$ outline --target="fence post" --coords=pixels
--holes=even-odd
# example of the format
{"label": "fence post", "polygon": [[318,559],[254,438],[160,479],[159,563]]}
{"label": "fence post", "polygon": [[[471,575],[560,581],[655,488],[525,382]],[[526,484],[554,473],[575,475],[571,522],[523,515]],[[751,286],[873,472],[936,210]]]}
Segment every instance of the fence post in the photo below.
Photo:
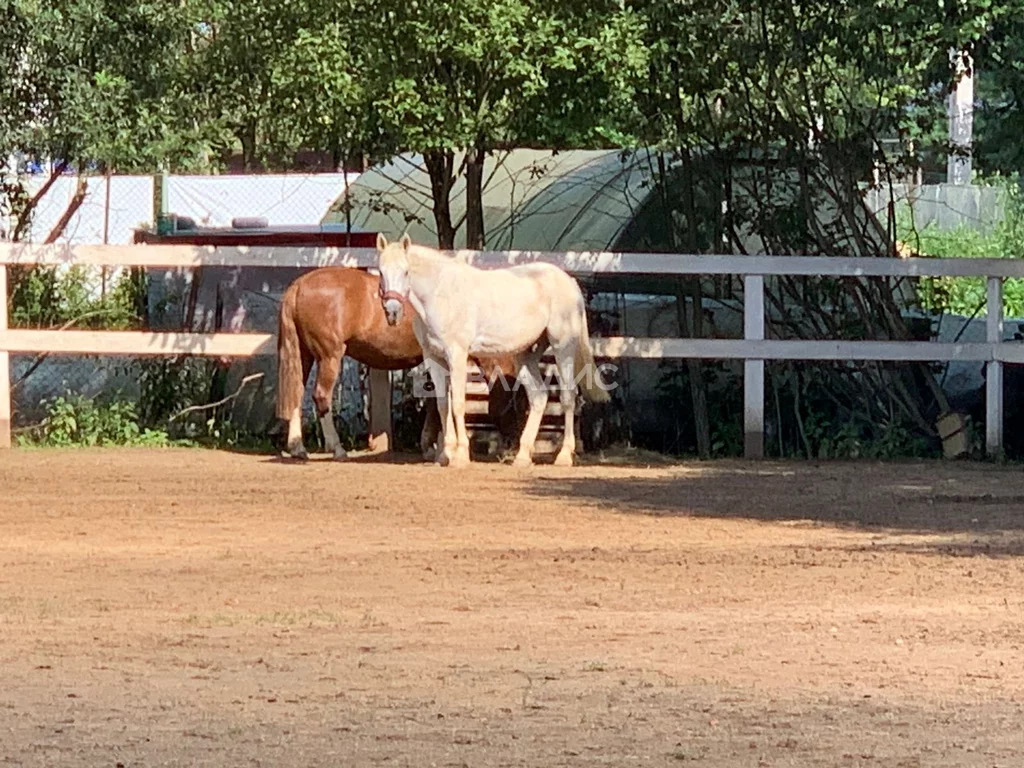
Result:
{"label": "fence post", "polygon": [[11,429],[12,407],[10,372],[10,356],[6,348],[6,338],[8,326],[8,308],[9,304],[8,291],[8,265],[0,263],[0,449],[6,449],[11,447]]}
{"label": "fence post", "polygon": [[[1000,460],[1003,455],[1003,365],[999,360],[989,360],[986,364],[986,453],[990,458]],[[1003,340],[1003,287],[1002,278],[989,276],[987,280],[987,304],[986,341],[992,345],[999,345]],[[991,351],[995,353],[997,348],[993,347]]]}
{"label": "fence post", "polygon": [[375,453],[389,451],[392,445],[392,393],[390,371],[370,368],[369,376],[369,450]]}
{"label": "fence post", "polygon": [[[744,456],[749,459],[759,459],[764,457],[764,409],[765,387],[765,364],[763,359],[746,359],[744,363]],[[744,279],[744,340],[762,341],[765,337],[764,277],[760,275],[746,275]]]}

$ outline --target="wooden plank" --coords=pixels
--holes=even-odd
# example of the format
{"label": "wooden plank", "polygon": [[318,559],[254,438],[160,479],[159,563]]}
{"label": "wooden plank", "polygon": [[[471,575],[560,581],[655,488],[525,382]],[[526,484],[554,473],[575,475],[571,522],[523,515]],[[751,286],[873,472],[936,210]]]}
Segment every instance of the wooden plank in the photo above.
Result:
{"label": "wooden plank", "polygon": [[850,277],[990,276],[1024,277],[1024,262],[1015,259],[893,258],[800,256],[676,254],[619,252],[546,252],[532,251],[484,252],[458,251],[458,256],[475,265],[487,268],[504,267],[520,264],[541,262],[554,264],[573,274],[730,275],[788,275]]}
{"label": "wooden plank", "polygon": [[591,339],[596,358],[632,358],[655,359],[665,358],[738,359],[845,361],[983,361],[999,359],[1005,362],[1024,362],[1024,345],[1005,344],[994,349],[989,343],[951,343],[904,341],[866,341],[744,340],[608,337]]}
{"label": "wooden plank", "polygon": [[162,245],[70,245],[66,244],[34,245],[15,243],[0,243],[0,263],[21,264],[123,266],[179,268],[192,268],[213,266],[285,268],[314,268],[324,266],[368,267],[377,263],[377,251],[371,248],[234,246]]}
{"label": "wooden plank", "polygon": [[[794,256],[587,252],[497,251],[457,251],[456,256],[486,269],[539,262],[555,264],[574,274],[729,275],[787,275],[853,277],[989,276],[1024,278],[1024,261],[1015,259],[877,258]],[[376,266],[377,254],[374,248],[152,245],[33,245],[17,243],[0,243],[0,264],[76,264],[85,265],[195,268],[201,266],[235,266],[280,268],[311,268],[330,265],[370,268]]]}
{"label": "wooden plank", "polygon": [[10,370],[10,355],[5,349],[8,333],[8,268],[0,263],[0,449],[7,449],[11,447],[12,404]]}
{"label": "wooden plank", "polygon": [[[1024,364],[1024,344],[950,343],[903,341],[863,341],[743,340],[607,337],[591,339],[598,358],[684,359],[690,357],[705,359],[855,361],[991,361]],[[235,357],[276,355],[276,336],[272,334],[248,333],[179,333],[171,332],[11,329],[0,342],[0,350],[18,353],[50,352],[57,354],[133,355],[190,355]]]}
{"label": "wooden plank", "polygon": [[[552,356],[544,355],[540,364],[540,368],[543,376],[548,377],[557,376],[557,367]],[[467,367],[467,380],[476,380],[485,382],[489,379],[476,364],[470,363]]]}
{"label": "wooden plank", "polygon": [[244,357],[258,355],[276,355],[276,335],[249,333],[192,333],[125,331],[69,330],[36,330],[14,329],[6,333],[0,344],[8,352],[47,352],[59,354],[128,355],[186,355]]}
{"label": "wooden plank", "polygon": [[[487,416],[489,411],[487,400],[466,399],[465,412],[466,416]],[[562,418],[564,414],[561,404],[557,401],[549,401],[545,408],[545,417],[553,417]]]}
{"label": "wooden plank", "polygon": [[[744,364],[744,456],[749,459],[759,459],[764,457],[764,430],[765,364],[763,359],[747,359]],[[763,343],[765,335],[764,277],[757,275],[749,275],[744,278],[744,332],[745,342]]]}
{"label": "wooden plank", "polygon": [[[1004,415],[1003,376],[1003,364],[995,359],[986,363],[986,453],[991,459],[1001,459],[1003,455],[1003,419]],[[987,282],[987,306],[986,339],[989,344],[999,345],[1003,336],[1003,289],[1002,280],[997,277],[990,277]]]}
{"label": "wooden plank", "polygon": [[[619,337],[592,338],[595,355],[600,358],[684,359],[690,357],[705,359],[855,361],[962,361],[1024,363],[1024,344],[954,343],[904,341],[866,341],[738,340]],[[272,334],[248,333],[179,333],[171,332],[11,329],[0,342],[0,351],[27,353],[138,355],[276,356],[276,336]]]}

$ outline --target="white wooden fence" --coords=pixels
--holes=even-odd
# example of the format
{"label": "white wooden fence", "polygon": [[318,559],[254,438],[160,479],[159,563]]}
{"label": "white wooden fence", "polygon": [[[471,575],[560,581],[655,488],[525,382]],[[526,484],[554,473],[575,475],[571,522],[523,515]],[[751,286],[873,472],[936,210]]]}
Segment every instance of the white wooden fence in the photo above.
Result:
{"label": "white wooden fence", "polygon": [[[766,360],[867,361],[984,361],[987,370],[986,447],[991,457],[1002,453],[1003,363],[1024,363],[1024,345],[1003,343],[1002,282],[1005,278],[1024,278],[1024,261],[1001,259],[842,258],[589,252],[462,252],[458,255],[479,266],[492,267],[540,261],[557,264],[573,274],[741,275],[744,280],[744,338],[735,340],[619,337],[593,339],[596,356],[606,358],[743,359],[745,375],[744,422],[746,457],[760,458],[764,451],[764,365]],[[765,339],[764,277],[771,275],[858,277],[986,276],[987,280],[987,337],[985,343],[947,343],[912,341],[814,341]],[[374,267],[377,257],[374,249],[178,246],[34,246],[0,243],[0,296],[7,295],[7,265],[48,264],[190,268],[207,266],[316,267],[328,265]],[[9,353],[238,356],[271,355],[277,353],[273,334],[25,330],[8,328],[6,303],[0,311],[0,447],[10,447],[11,403]]]}

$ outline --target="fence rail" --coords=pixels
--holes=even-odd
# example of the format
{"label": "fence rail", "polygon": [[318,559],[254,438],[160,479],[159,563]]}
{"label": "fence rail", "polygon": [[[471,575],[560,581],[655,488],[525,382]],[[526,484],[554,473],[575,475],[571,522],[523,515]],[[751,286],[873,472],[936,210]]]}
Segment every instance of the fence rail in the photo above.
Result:
{"label": "fence rail", "polygon": [[[602,358],[691,358],[744,360],[744,455],[756,459],[764,454],[764,366],[766,360],[863,361],[974,361],[986,363],[986,449],[992,457],[1002,454],[1003,363],[1024,363],[1024,345],[1003,342],[1002,288],[1004,278],[1024,278],[1024,261],[1004,259],[845,258],[590,252],[458,251],[456,256],[486,268],[534,262],[553,263],[576,275],[738,275],[744,278],[744,339],[729,340],[622,337],[594,338],[595,355]],[[765,339],[765,276],[795,276],[841,277],[951,277],[978,276],[987,278],[987,335],[984,343],[943,343],[924,341],[814,341]],[[7,266],[36,264],[192,268],[216,266],[233,267],[311,268],[323,266],[374,267],[377,257],[375,249],[214,246],[89,246],[0,244],[0,296],[7,296]],[[0,447],[9,447],[11,412],[9,353],[246,356],[275,354],[274,334],[21,330],[8,328],[6,302],[0,313]]]}

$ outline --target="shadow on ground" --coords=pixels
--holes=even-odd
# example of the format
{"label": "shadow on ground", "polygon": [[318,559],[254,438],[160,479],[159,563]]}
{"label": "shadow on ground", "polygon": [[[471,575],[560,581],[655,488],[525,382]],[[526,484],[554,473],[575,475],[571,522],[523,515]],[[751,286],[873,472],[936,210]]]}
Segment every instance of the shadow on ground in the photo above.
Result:
{"label": "shadow on ground", "polygon": [[929,462],[912,464],[865,462],[797,462],[787,463],[709,462],[623,476],[604,476],[582,468],[554,477],[542,473],[524,490],[531,495],[596,504],[622,513],[778,522],[803,522],[894,534],[895,540],[877,546],[951,554],[1024,555],[1024,471],[1018,466]]}
{"label": "shadow on ground", "polygon": [[265,461],[269,463],[291,464],[300,465],[308,463],[369,464],[428,464],[419,453],[393,451],[373,453],[366,451],[352,451],[346,458],[339,460],[334,459],[332,455],[327,453],[311,453],[307,460],[297,459],[280,452],[266,456]]}

